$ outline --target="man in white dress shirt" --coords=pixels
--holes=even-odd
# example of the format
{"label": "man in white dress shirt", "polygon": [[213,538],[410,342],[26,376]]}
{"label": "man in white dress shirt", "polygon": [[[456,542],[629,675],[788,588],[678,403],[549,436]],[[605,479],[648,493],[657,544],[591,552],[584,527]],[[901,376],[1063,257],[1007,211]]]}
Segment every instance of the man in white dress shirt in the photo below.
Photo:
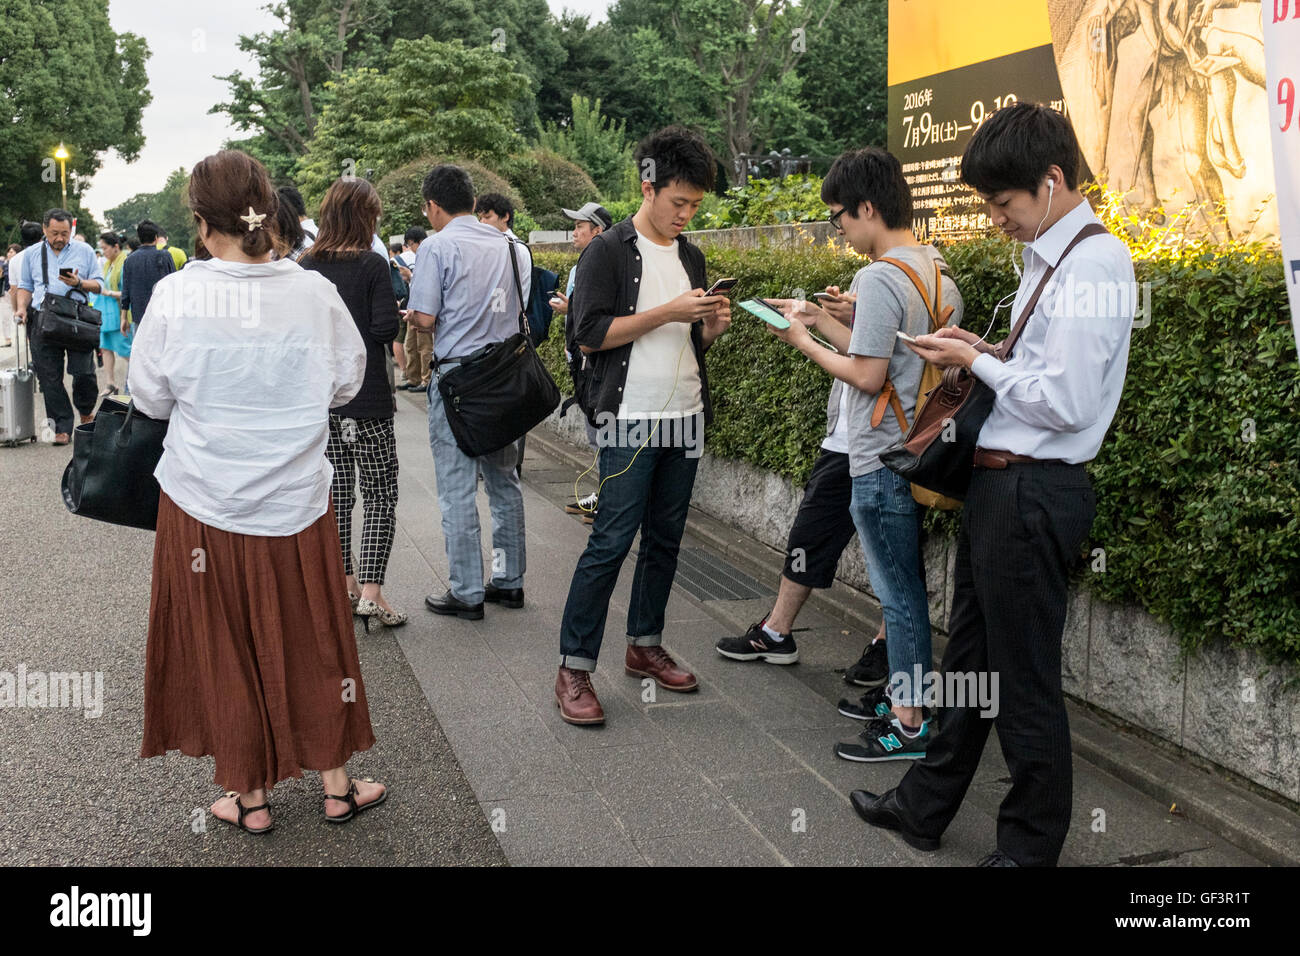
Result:
{"label": "man in white dress shirt", "polygon": [[862,790],[850,795],[856,811],[870,824],[894,830],[917,849],[932,850],[960,807],[994,722],[1013,783],[999,810],[996,849],[981,866],[1055,866],[1068,830],[1072,800],[1071,745],[1059,670],[1069,579],[1095,515],[1095,498],[1084,464],[1096,456],[1119,403],[1124,383],[1136,295],[1131,255],[1122,241],[1105,232],[1078,189],[1079,146],[1068,120],[1046,107],[1018,104],[995,113],[973,136],[962,158],[962,178],[986,201],[992,223],[1026,245],[1013,321],[1028,307],[1050,269],[1055,269],[1006,362],[968,330],[951,328],[918,339],[917,353],[939,366],[964,366],[996,393],[993,408],[981,430],[958,542],[953,607],[942,671],[974,675],[999,694],[995,707],[946,706],[926,758],[914,764],[897,788],[879,796]]}

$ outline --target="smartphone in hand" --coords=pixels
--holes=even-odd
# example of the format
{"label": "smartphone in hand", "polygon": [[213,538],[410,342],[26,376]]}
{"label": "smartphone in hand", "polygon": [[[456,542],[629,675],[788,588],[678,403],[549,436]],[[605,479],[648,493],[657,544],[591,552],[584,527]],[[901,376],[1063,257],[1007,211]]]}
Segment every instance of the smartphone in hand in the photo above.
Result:
{"label": "smartphone in hand", "polygon": [[910,344],[917,345],[917,339],[902,331],[898,330],[896,333],[897,337]]}
{"label": "smartphone in hand", "polygon": [[705,296],[710,296],[728,293],[739,281],[735,278],[720,278],[705,292]]}

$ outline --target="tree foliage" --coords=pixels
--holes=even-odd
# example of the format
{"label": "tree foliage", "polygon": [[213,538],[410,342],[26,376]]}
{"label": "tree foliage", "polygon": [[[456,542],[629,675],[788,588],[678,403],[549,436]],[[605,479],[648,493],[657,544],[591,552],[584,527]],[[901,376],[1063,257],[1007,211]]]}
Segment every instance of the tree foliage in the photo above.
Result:
{"label": "tree foliage", "polygon": [[24,0],[6,0],[0,22],[0,84],[9,117],[0,127],[0,221],[10,223],[22,218],[33,219],[62,202],[58,163],[51,157],[61,141],[71,156],[67,161],[68,204],[74,214],[85,220],[78,197],[84,183],[100,168],[103,154],[112,149],[128,161],[136,158],[142,146],[141,113],[150,100],[145,69],[149,49],[142,37],[113,31],[103,0],[60,0],[59,4]]}
{"label": "tree foliage", "polygon": [[341,175],[365,175],[368,169],[380,176],[418,157],[438,152],[475,158],[507,155],[523,147],[524,141],[514,130],[508,105],[527,90],[528,78],[512,70],[509,60],[487,48],[467,48],[458,40],[444,43],[425,36],[418,40],[398,40],[379,68],[350,69],[328,86],[333,97],[322,113],[309,152],[298,165],[304,194],[318,200],[333,180]]}
{"label": "tree foliage", "polygon": [[575,162],[589,174],[604,197],[620,197],[635,188],[636,178],[633,160],[633,145],[627,138],[625,121],[614,122],[601,114],[601,100],[591,101],[576,92],[571,100],[571,112],[565,125],[547,123],[538,134],[538,145]]}
{"label": "tree foliage", "polygon": [[136,227],[141,220],[148,218],[166,229],[170,244],[189,252],[193,247],[196,232],[187,200],[189,176],[184,168],[179,168],[169,175],[162,190],[154,193],[139,193],[106,212],[108,228],[122,235],[134,235]]}

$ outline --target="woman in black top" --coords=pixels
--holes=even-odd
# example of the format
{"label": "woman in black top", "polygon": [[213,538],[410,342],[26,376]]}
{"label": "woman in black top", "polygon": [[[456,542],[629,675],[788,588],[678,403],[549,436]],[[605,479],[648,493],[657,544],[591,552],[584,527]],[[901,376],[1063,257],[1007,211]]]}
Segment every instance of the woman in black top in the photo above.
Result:
{"label": "woman in black top", "polygon": [[[356,614],[392,626],[406,623],[407,615],[393,610],[381,592],[393,541],[398,484],[398,471],[393,420],[394,402],[388,379],[386,345],[394,339],[399,319],[387,261],[369,248],[381,210],[378,194],[365,179],[336,180],[321,203],[317,239],[298,261],[303,268],[319,272],[333,282],[349,309],[367,348],[365,383],[351,402],[330,411],[327,457],[335,471],[331,490],[348,589]],[[356,474],[359,469],[364,515],[359,566],[354,568],[351,539]]]}

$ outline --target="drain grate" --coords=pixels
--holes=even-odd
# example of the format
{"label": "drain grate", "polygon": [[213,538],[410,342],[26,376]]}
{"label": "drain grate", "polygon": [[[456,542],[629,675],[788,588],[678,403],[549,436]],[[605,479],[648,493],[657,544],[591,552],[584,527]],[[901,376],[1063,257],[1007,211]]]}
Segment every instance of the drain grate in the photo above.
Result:
{"label": "drain grate", "polygon": [[675,581],[693,596],[702,601],[721,600],[729,601],[744,600],[773,596],[775,591],[735,568],[716,555],[705,550],[693,548],[681,548]]}

